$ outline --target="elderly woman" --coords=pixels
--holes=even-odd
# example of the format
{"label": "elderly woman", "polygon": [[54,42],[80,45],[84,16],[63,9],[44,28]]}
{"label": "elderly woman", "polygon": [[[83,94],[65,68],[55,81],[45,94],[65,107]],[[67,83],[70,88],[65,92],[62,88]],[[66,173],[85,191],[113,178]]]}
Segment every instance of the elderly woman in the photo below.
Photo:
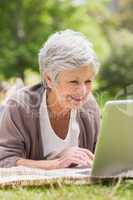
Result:
{"label": "elderly woman", "polygon": [[39,54],[39,62],[42,82],[33,86],[23,88],[9,99],[5,108],[0,124],[0,167],[9,167],[21,165],[31,167],[35,167],[43,169],[53,169],[69,167],[77,165],[83,166],[92,164],[97,137],[99,129],[99,109],[93,96],[92,95],[92,85],[99,68],[99,64],[91,44],[81,33],[70,30],[65,30],[52,35],[44,45]]}

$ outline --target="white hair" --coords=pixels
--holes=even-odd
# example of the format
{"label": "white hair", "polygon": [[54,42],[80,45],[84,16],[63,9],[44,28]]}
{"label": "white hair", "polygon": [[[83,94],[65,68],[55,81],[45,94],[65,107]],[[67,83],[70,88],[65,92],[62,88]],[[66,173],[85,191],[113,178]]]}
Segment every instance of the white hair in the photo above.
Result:
{"label": "white hair", "polygon": [[62,71],[66,69],[71,69],[80,67],[85,64],[91,64],[96,74],[99,70],[100,65],[98,61],[92,45],[89,41],[82,33],[67,29],[67,30],[62,31],[54,33],[53,35],[49,37],[49,38],[44,45],[40,50],[39,55],[39,64],[42,81],[44,78],[44,72],[49,71],[54,80],[55,80],[58,74]]}

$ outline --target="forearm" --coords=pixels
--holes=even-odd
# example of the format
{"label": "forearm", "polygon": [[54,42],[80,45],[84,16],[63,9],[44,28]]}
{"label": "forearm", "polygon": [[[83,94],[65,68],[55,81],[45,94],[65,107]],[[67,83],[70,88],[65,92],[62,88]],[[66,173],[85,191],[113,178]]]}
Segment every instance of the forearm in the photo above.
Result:
{"label": "forearm", "polygon": [[16,165],[18,166],[22,165],[20,166],[23,166],[35,168],[45,169],[48,170],[61,168],[58,166],[60,166],[60,162],[59,159],[51,160],[36,160],[24,159],[20,159],[16,161]]}

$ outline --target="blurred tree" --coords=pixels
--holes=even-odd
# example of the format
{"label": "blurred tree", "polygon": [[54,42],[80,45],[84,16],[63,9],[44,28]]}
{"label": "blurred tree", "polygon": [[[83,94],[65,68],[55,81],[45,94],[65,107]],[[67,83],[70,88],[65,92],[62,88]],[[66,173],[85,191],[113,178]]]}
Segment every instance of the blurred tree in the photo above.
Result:
{"label": "blurred tree", "polygon": [[109,91],[111,95],[116,95],[122,88],[123,90],[123,95],[126,95],[127,91],[126,90],[128,89],[129,85],[133,84],[133,58],[132,54],[133,50],[133,34],[127,30],[122,30],[112,33],[111,40],[110,38],[112,45],[112,51],[109,58],[107,60],[103,65],[99,78],[100,80],[99,79],[100,84],[99,85],[101,90]]}
{"label": "blurred tree", "polygon": [[[132,16],[133,8],[133,1],[131,0],[117,0],[117,7],[114,8],[116,9],[111,9],[111,13],[110,20],[109,20],[112,24],[111,28],[109,23],[106,27],[105,27],[107,35],[111,50],[110,55],[103,63],[101,70],[101,72],[99,78],[99,89],[102,91],[108,91],[108,93],[112,96],[117,96],[121,97],[119,92],[123,90],[123,96],[126,96],[129,91],[129,85],[130,87],[130,93],[132,93],[133,95],[133,87],[131,87],[131,85],[133,86],[133,58],[132,54],[133,50],[133,32],[132,34],[133,26],[133,14]],[[111,2],[116,4],[116,0]]]}
{"label": "blurred tree", "polygon": [[108,13],[106,9],[106,4],[107,0],[103,0],[99,2],[95,0],[90,2],[85,1],[77,5],[77,1],[65,0],[40,0],[38,3],[38,0],[25,0],[21,1],[17,0],[8,1],[8,0],[0,1],[0,2],[0,25],[1,29],[0,34],[0,55],[1,53],[0,62],[0,73],[6,78],[14,77],[18,76],[24,79],[24,73],[26,69],[38,70],[37,64],[38,66],[37,58],[38,50],[41,46],[43,42],[45,42],[49,35],[55,31],[70,28],[80,31],[86,34],[93,43],[96,50],[102,62],[109,54],[110,50],[109,44],[106,39],[103,27],[103,23],[104,19],[108,17]]}
{"label": "blurred tree", "polygon": [[73,28],[75,30],[83,32],[89,39],[94,45],[94,49],[95,49],[101,62],[102,62],[109,56],[110,52],[110,45],[109,45],[105,32],[105,28],[104,30],[103,25],[109,18],[109,12],[107,9],[107,2],[109,2],[109,0],[105,0],[97,1],[98,0],[88,1],[87,0],[85,1],[81,5],[77,5],[77,8],[75,13],[74,11],[69,19],[65,21],[66,26],[69,27]]}
{"label": "blurred tree", "polygon": [[116,24],[119,28],[123,28],[124,26],[124,28],[130,30],[128,31],[133,31],[133,1],[131,0],[117,0],[117,10],[115,11],[118,11],[114,13],[114,17]]}
{"label": "blurred tree", "polygon": [[46,0],[39,0],[41,1],[36,0],[32,1],[33,0],[22,0],[24,1],[13,0],[11,1],[5,0],[0,2],[0,25],[1,29],[0,34],[0,73],[4,75],[5,78],[9,78],[15,76],[21,77],[24,81],[24,73],[25,69],[30,68],[33,70],[38,70],[38,67],[35,67],[38,65],[37,60],[38,49],[40,48],[42,44],[47,38],[51,33],[61,28],[62,20],[68,15],[74,11],[74,6],[70,4],[70,0],[62,2],[58,0],[52,0],[54,1]]}

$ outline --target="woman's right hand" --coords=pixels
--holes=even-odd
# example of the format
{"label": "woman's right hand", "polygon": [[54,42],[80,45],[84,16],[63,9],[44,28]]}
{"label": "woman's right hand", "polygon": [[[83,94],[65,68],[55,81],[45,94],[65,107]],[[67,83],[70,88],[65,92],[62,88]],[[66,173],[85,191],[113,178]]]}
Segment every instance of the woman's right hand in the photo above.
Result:
{"label": "woman's right hand", "polygon": [[94,157],[93,153],[87,149],[78,147],[70,147],[64,150],[60,153],[57,155],[59,159],[58,167],[61,168],[65,168],[70,166],[74,164],[82,166],[88,165],[86,166],[92,166],[92,164]]}

